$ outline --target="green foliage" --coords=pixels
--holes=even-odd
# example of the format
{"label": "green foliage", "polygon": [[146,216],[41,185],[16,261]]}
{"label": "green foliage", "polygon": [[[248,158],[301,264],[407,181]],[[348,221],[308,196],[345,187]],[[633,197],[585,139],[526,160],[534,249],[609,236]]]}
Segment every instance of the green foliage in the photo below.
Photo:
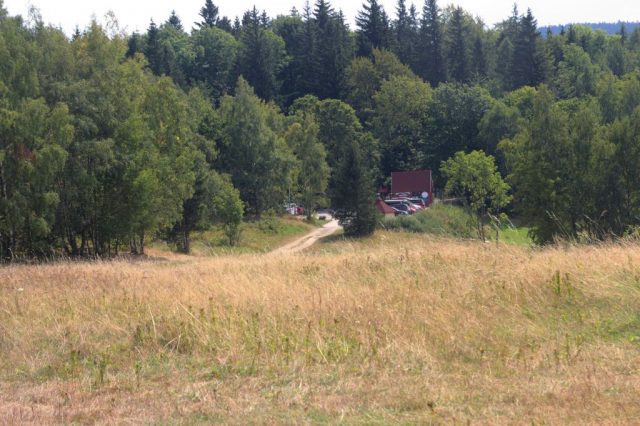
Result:
{"label": "green foliage", "polygon": [[328,200],[339,206],[351,233],[370,233],[373,185],[388,183],[390,171],[433,168],[436,187],[444,186],[438,166],[456,154],[481,150],[494,157],[514,189],[513,208],[538,242],[549,242],[560,236],[584,241],[622,235],[640,225],[638,162],[640,89],[640,30],[611,35],[578,25],[542,38],[531,10],[521,15],[515,7],[511,17],[491,28],[459,7],[439,8],[436,0],[425,0],[419,21],[415,7],[398,0],[396,19],[390,19],[378,1],[365,2],[354,33],[349,30],[345,16],[325,0],[273,20],[253,8],[231,24],[210,0],[200,10],[198,28],[189,33],[174,12],[158,26],[152,20],[146,32],[126,37],[111,25],[107,31],[94,22],[69,38],[34,14],[28,26],[22,18],[9,16],[0,3],[0,258],[4,260],[27,256],[110,256],[126,248],[141,254],[148,239],[166,235],[187,252],[190,233],[228,222],[227,243],[237,242],[239,219],[245,211],[252,216],[280,207],[289,194],[310,209]]}
{"label": "green foliage", "polygon": [[263,99],[270,100],[275,98],[280,88],[279,73],[285,65],[286,58],[285,45],[284,41],[270,30],[266,28],[255,7],[242,18],[244,23],[240,37],[241,43],[238,61],[239,72],[255,90],[257,95]]}
{"label": "green foliage", "polygon": [[357,36],[357,52],[359,56],[371,56],[374,49],[388,49],[390,44],[391,29],[390,30],[388,17],[382,5],[376,0],[366,0],[356,18],[356,26],[358,27]]}
{"label": "green foliage", "polygon": [[347,152],[355,140],[359,145],[359,151],[363,154],[363,159],[374,180],[378,174],[379,155],[377,141],[368,133],[364,131],[353,109],[346,103],[336,100],[319,101],[312,97],[304,97],[294,104],[293,109],[297,114],[309,114],[314,115],[319,127],[318,138],[324,147],[327,155],[327,162],[331,172],[327,191],[331,199],[335,198],[336,194],[347,189],[341,187],[339,176]]}
{"label": "green foliage", "polygon": [[429,208],[409,216],[397,216],[393,218],[385,218],[383,222],[383,228],[391,230],[400,230],[408,232],[432,234],[460,238],[473,238],[477,231],[474,219],[468,212],[461,208],[456,206],[441,204],[435,204]]}
{"label": "green foliage", "polygon": [[277,123],[277,114],[257,97],[243,78],[238,81],[235,98],[224,98],[220,110],[223,127],[222,143],[218,163],[222,170],[230,174],[234,184],[239,190],[249,212],[258,215],[270,208],[277,208],[285,198],[285,195],[292,184],[295,160],[291,151],[282,137],[278,135],[273,125]]}
{"label": "green foliage", "polygon": [[444,53],[442,26],[440,11],[436,0],[425,0],[421,17],[418,47],[419,52],[417,62],[420,68],[419,75],[434,87],[440,83],[446,80],[446,65]]}
{"label": "green foliage", "polygon": [[286,142],[298,160],[297,171],[297,177],[295,181],[295,193],[306,209],[307,218],[311,219],[315,208],[324,200],[327,188],[330,170],[326,160],[326,152],[324,146],[319,140],[318,136],[319,128],[312,115],[307,115],[298,122],[291,125],[285,135]]}
{"label": "green foliage", "polygon": [[442,163],[441,171],[447,182],[445,189],[446,193],[452,196],[463,198],[467,207],[477,219],[479,237],[485,241],[484,222],[486,215],[497,216],[500,210],[504,208],[512,199],[508,194],[510,188],[508,184],[504,182],[495,164],[493,157],[487,155],[480,151],[474,151],[468,154],[461,152],[456,153],[454,157]]}
{"label": "green foliage", "polygon": [[[424,165],[428,168],[437,170],[441,162],[453,156],[456,152],[482,149],[483,145],[479,133],[479,125],[486,113],[490,109],[492,99],[487,91],[479,87],[454,84],[442,84],[433,91],[433,96],[428,103],[427,138],[424,151],[425,159]],[[437,184],[442,185],[440,177],[436,171],[435,176]]]}
{"label": "green foliage", "polygon": [[556,89],[560,96],[564,98],[580,97],[595,94],[598,70],[591,62],[589,56],[583,49],[578,46],[572,45],[567,45],[564,49],[563,55],[564,59],[560,62],[555,84]]}
{"label": "green foliage", "polygon": [[612,189],[606,181],[607,171],[614,165],[610,161],[612,147],[602,139],[598,127],[600,116],[593,102],[575,102],[563,104],[555,103],[552,93],[543,85],[536,96],[531,120],[527,122],[522,131],[512,139],[501,143],[510,170],[509,179],[515,189],[516,209],[531,227],[531,232],[538,244],[548,242],[557,237],[574,238],[586,233],[591,238],[601,237],[612,229],[605,222],[616,219],[608,216],[605,200]]}
{"label": "green foliage", "polygon": [[377,211],[374,206],[375,192],[373,173],[370,166],[367,162],[367,158],[360,141],[354,139],[345,147],[342,160],[338,168],[335,179],[336,183],[335,191],[332,195],[332,201],[336,211],[335,216],[344,228],[344,232],[346,236],[362,237],[370,235],[375,231],[377,219]]}
{"label": "green foliage", "polygon": [[373,96],[381,87],[384,81],[388,80],[393,77],[402,77],[415,78],[415,76],[407,66],[401,63],[395,55],[391,52],[374,49],[372,52],[372,59],[363,57],[354,59],[346,71],[346,85],[348,92],[348,101],[352,105],[363,122],[367,122],[373,112],[374,106]]}
{"label": "green foliage", "polygon": [[390,176],[392,171],[417,170],[424,164],[424,148],[427,143],[427,137],[424,127],[427,117],[427,106],[432,94],[430,87],[417,78],[393,76],[383,83],[379,91],[374,95],[375,111],[371,119],[372,134],[379,140],[382,161],[381,172],[383,176]]}
{"label": "green foliage", "polygon": [[215,221],[221,224],[230,246],[236,246],[240,239],[242,220],[244,212],[244,205],[240,197],[240,192],[234,187],[229,179],[219,177],[215,182],[217,189],[213,197],[213,209]]}
{"label": "green foliage", "polygon": [[194,56],[190,75],[190,79],[197,84],[203,85],[212,96],[217,99],[221,96],[230,92],[233,86],[234,69],[240,45],[230,34],[220,29],[205,24],[201,29],[193,33],[190,39]]}

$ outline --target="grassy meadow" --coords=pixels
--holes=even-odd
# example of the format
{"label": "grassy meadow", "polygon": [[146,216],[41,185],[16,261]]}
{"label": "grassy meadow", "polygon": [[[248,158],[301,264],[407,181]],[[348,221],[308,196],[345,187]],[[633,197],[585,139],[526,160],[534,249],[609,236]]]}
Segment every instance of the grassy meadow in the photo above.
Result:
{"label": "grassy meadow", "polygon": [[283,256],[250,254],[210,257],[180,257],[158,260],[0,267],[0,423],[136,423],[191,424],[219,422],[236,424],[309,423],[379,424],[396,423],[445,424],[630,424],[640,419],[640,247],[634,243],[596,246],[559,246],[539,250],[516,245],[451,240],[431,235],[383,232],[368,240],[322,242],[303,254]]}

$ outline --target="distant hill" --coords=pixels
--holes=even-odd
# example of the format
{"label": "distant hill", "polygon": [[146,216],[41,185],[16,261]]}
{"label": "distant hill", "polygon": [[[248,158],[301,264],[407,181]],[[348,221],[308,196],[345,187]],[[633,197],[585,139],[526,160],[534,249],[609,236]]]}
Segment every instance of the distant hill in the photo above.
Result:
{"label": "distant hill", "polygon": [[548,29],[550,29],[554,35],[560,34],[563,28],[567,29],[571,25],[577,25],[589,27],[594,30],[602,30],[609,34],[615,34],[619,32],[623,24],[628,34],[632,33],[636,29],[634,28],[640,27],[640,22],[624,22],[620,21],[615,23],[581,23],[561,25],[557,25],[540,27],[540,30],[543,35],[547,34]]}

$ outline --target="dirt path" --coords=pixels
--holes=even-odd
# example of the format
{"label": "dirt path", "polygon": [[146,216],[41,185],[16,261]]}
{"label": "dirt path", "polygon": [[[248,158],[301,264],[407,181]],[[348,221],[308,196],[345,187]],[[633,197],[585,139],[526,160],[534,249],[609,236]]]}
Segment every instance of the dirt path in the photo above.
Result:
{"label": "dirt path", "polygon": [[291,254],[299,252],[313,245],[320,239],[331,235],[338,231],[341,228],[337,220],[333,219],[322,227],[317,229],[306,235],[271,252],[272,255]]}

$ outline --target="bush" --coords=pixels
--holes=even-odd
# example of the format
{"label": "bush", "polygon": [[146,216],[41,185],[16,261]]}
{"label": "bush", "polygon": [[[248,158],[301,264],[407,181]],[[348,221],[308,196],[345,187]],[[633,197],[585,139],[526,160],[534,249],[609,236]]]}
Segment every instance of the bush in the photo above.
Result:
{"label": "bush", "polygon": [[277,234],[282,230],[282,225],[278,217],[273,209],[269,209],[261,216],[257,223],[257,226],[259,230],[265,233]]}
{"label": "bush", "polygon": [[476,234],[476,230],[473,219],[469,214],[459,207],[448,205],[438,204],[410,216],[399,216],[392,218],[386,218],[382,221],[384,229],[403,231],[417,233],[425,233],[450,236],[458,238],[473,238]]}

